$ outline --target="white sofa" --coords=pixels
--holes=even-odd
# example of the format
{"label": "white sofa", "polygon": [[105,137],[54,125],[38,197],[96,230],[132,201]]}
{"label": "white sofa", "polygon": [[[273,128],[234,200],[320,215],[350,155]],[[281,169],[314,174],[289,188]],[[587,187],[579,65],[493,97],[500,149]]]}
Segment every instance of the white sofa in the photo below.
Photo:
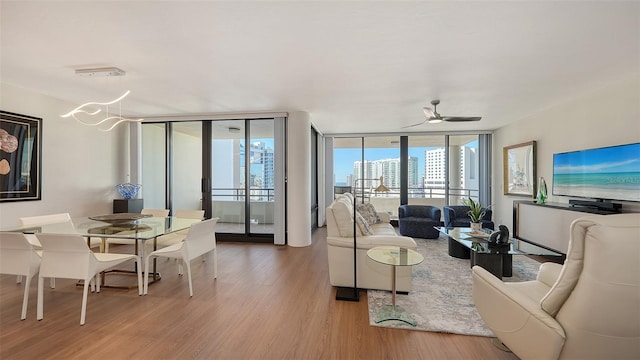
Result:
{"label": "white sofa", "polygon": [[[353,198],[351,194],[343,194],[332,203],[326,210],[328,259],[330,278],[331,285],[339,287],[353,287],[353,203]],[[398,246],[414,250],[418,247],[412,238],[398,235],[389,223],[389,216],[384,213],[377,213],[382,222],[375,224],[369,224],[373,235],[363,235],[359,226],[356,226],[357,242],[356,260],[357,264],[357,287],[363,289],[392,290],[392,271],[391,266],[378,263],[368,258],[367,250],[377,246]],[[411,283],[412,267],[397,267],[397,277],[396,290],[400,292],[409,292],[412,287]]]}

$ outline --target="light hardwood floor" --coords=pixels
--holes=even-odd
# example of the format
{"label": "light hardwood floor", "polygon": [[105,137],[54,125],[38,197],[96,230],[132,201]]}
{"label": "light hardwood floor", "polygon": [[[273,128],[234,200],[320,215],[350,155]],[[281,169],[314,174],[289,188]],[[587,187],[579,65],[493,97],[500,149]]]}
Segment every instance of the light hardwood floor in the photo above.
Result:
{"label": "light hardwood floor", "polygon": [[[90,294],[87,307],[86,326],[79,325],[82,290],[71,280],[58,279],[54,291],[45,285],[44,320],[36,321],[36,278],[31,287],[27,320],[20,321],[23,286],[15,284],[15,276],[0,275],[0,359],[318,359],[517,359],[513,354],[500,351],[492,345],[489,338],[392,329],[369,326],[366,291],[362,291],[360,303],[335,301],[335,289],[329,286],[324,228],[314,232],[312,246],[302,248],[257,244],[218,243],[218,279],[212,279],[211,261],[193,261],[194,297],[189,299],[187,279],[178,277],[174,261],[162,259],[158,262],[163,275],[162,281],[149,286],[149,295],[139,297],[136,290],[129,291],[105,289],[100,294]],[[110,281],[128,281],[132,278],[110,277]],[[126,245],[112,250],[129,251]]]}

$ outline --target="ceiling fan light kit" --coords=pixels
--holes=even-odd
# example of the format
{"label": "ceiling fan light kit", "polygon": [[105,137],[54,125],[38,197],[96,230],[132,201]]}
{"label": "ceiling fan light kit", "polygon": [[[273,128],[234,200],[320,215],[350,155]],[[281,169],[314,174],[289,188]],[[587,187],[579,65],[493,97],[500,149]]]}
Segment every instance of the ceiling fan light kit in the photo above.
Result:
{"label": "ceiling fan light kit", "polygon": [[423,107],[423,112],[425,116],[425,120],[419,123],[403,127],[404,128],[408,128],[418,126],[423,124],[426,122],[433,124],[439,123],[444,121],[447,122],[462,122],[479,121],[482,117],[471,117],[449,116],[444,116],[440,115],[437,111],[437,106],[441,101],[436,99],[431,101],[432,106],[433,104],[433,109],[429,107]]}

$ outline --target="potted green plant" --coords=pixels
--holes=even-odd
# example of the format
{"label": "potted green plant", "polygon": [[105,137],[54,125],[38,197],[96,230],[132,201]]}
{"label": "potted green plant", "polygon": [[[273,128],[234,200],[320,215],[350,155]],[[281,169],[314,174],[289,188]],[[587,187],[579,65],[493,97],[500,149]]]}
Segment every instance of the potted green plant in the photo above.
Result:
{"label": "potted green plant", "polygon": [[471,227],[473,232],[481,232],[482,227],[481,222],[486,213],[486,210],[479,201],[474,201],[471,197],[463,199],[463,204],[469,207],[469,211],[467,213],[471,220]]}

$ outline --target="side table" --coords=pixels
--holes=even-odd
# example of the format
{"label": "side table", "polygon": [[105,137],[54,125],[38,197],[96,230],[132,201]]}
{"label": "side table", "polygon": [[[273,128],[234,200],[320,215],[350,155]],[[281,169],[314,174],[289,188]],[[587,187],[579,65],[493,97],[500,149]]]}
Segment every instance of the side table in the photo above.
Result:
{"label": "side table", "polygon": [[375,261],[392,267],[392,305],[385,305],[379,311],[374,322],[379,323],[384,321],[395,320],[401,321],[416,327],[416,323],[406,311],[400,307],[396,305],[396,268],[399,266],[412,266],[420,263],[425,259],[422,255],[413,250],[396,246],[380,246],[369,249],[366,256]]}

